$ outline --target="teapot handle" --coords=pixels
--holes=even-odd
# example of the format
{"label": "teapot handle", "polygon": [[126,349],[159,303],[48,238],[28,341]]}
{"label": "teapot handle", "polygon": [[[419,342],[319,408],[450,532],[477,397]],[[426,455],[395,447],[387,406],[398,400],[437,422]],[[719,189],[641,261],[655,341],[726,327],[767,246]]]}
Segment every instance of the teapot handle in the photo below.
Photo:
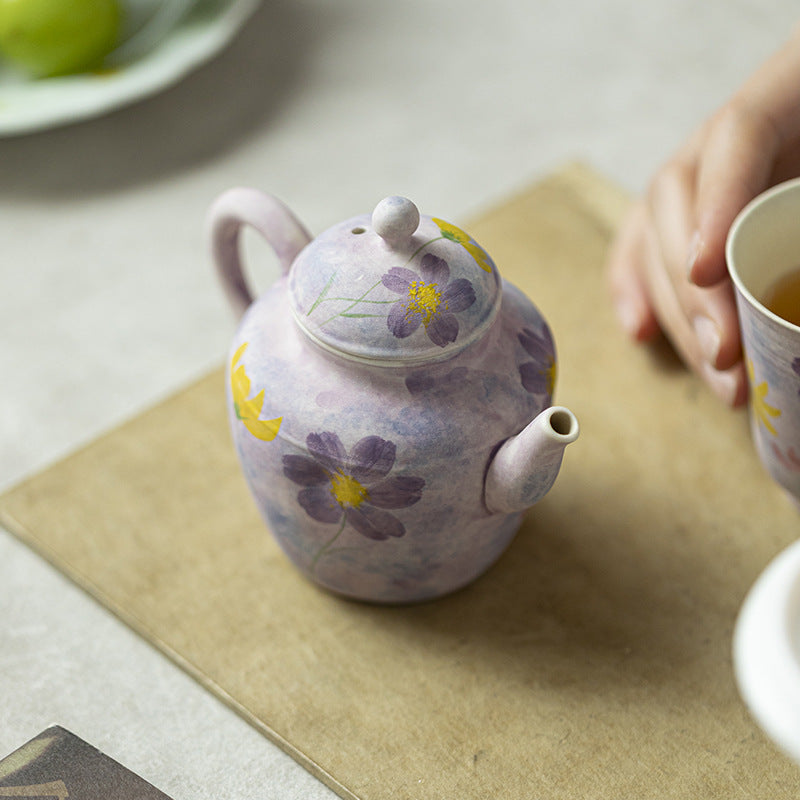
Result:
{"label": "teapot handle", "polygon": [[220,195],[212,205],[208,213],[207,226],[213,260],[231,306],[239,318],[254,299],[244,274],[240,255],[239,238],[242,227],[247,224],[260,233],[273,249],[280,263],[282,274],[286,275],[297,254],[311,241],[310,235],[289,209],[276,197],[251,188],[233,188]]}

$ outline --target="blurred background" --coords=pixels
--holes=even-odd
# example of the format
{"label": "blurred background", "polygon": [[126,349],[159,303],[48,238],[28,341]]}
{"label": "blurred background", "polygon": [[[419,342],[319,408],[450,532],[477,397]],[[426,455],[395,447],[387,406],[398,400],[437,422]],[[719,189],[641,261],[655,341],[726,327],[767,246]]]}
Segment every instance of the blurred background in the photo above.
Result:
{"label": "blurred background", "polygon": [[[570,160],[583,160],[632,193],[642,192],[654,168],[781,43],[798,20],[795,2],[744,0],[605,2],[429,0],[265,0],[240,16],[223,45],[201,47],[179,82],[171,75],[145,75],[137,100],[83,114],[84,95],[75,94],[75,121],[68,124],[37,123],[0,137],[0,491],[23,479],[221,364],[236,325],[213,275],[202,228],[206,209],[217,194],[234,184],[252,185],[282,197],[314,234],[347,217],[370,210],[386,194],[407,194],[425,212],[462,224]],[[71,728],[177,798],[327,798],[330,792],[0,528],[0,755],[11,751],[53,721]],[[256,286],[266,287],[277,274],[270,252],[251,236],[244,241]],[[213,25],[216,11],[236,3],[216,1],[195,18],[190,14],[171,35],[179,38]],[[0,109],[26,98],[0,74]]]}

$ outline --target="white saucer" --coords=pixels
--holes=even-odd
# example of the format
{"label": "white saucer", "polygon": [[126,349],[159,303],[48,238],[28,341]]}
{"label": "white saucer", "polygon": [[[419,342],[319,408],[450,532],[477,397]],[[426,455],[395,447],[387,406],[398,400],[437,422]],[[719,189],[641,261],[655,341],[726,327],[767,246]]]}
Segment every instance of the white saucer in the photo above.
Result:
{"label": "white saucer", "polygon": [[0,136],[9,136],[47,129],[99,115],[157,92],[176,82],[209,59],[224,47],[259,5],[259,0],[205,0],[197,5],[181,23],[160,43],[145,55],[121,68],[107,73],[78,75],[38,80],[28,80],[12,69],[0,64]]}
{"label": "white saucer", "polygon": [[800,540],[779,554],[762,573],[747,595],[736,624],[733,653],[736,677],[740,692],[751,712],[764,730],[791,758],[800,763]]}

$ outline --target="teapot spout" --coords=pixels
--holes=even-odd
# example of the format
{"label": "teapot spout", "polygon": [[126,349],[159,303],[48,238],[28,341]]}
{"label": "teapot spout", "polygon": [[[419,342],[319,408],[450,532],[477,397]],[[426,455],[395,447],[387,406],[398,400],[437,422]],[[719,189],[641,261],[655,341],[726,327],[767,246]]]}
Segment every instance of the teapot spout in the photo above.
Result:
{"label": "teapot spout", "polygon": [[572,412],[562,406],[553,406],[544,410],[536,417],[518,434],[505,441],[490,463],[485,480],[485,504],[491,513],[514,513],[523,511],[538,502],[551,489],[560,468],[565,447],[579,437],[578,421]]}

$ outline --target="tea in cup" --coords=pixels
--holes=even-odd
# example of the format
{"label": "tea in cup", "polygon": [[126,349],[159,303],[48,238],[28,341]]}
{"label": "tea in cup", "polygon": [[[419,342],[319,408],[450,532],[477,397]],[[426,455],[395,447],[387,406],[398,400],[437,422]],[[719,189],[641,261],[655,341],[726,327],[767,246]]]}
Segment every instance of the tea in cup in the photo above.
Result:
{"label": "tea in cup", "polygon": [[750,416],[753,439],[761,460],[770,474],[789,494],[800,508],[800,178],[777,185],[760,195],[745,207],[733,223],[727,238],[726,255],[729,273],[735,287],[743,350],[750,386]]}
{"label": "tea in cup", "polygon": [[800,266],[780,278],[766,292],[764,298],[764,305],[773,313],[791,323],[800,326]]}

